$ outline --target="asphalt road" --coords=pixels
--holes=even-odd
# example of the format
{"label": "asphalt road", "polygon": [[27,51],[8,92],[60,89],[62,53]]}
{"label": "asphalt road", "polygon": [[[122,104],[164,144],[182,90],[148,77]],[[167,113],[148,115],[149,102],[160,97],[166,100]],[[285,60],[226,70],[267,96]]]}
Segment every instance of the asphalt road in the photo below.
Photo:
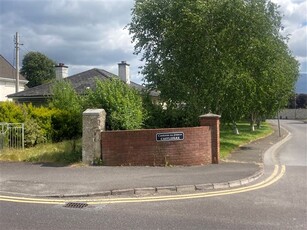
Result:
{"label": "asphalt road", "polygon": [[307,149],[307,124],[302,124],[301,122],[297,121],[282,121],[283,124],[291,134],[292,138],[290,142],[286,145],[282,147],[282,148],[279,152],[279,159],[281,164],[284,164],[288,166],[302,166],[306,167],[307,165],[307,159],[306,155]]}
{"label": "asphalt road", "polygon": [[[307,229],[307,142],[307,125],[300,122],[283,120],[281,122],[291,133],[286,142],[274,152],[269,152],[265,157],[265,175],[253,184],[233,194],[218,192],[210,196],[204,196],[197,198],[190,196],[185,199],[145,202],[98,204],[94,204],[82,209],[66,208],[59,204],[29,204],[9,202],[1,202],[0,215],[0,223],[1,229]],[[279,169],[285,164],[285,172],[271,183],[260,186],[261,182],[269,178],[274,174],[274,168],[276,164],[280,165]]]}

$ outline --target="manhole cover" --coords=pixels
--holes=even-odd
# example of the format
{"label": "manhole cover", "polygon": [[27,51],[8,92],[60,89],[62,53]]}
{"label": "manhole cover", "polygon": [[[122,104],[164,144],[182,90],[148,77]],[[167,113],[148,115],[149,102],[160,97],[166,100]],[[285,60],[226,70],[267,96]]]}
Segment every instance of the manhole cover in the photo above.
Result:
{"label": "manhole cover", "polygon": [[80,208],[80,209],[88,206],[88,204],[86,203],[70,202],[69,202],[65,204],[64,207],[71,208]]}

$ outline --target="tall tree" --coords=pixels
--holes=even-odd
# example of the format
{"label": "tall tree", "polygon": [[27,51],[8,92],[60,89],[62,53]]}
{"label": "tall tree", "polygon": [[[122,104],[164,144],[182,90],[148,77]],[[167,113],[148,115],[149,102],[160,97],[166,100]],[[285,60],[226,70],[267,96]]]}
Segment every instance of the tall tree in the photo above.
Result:
{"label": "tall tree", "polygon": [[[292,56],[285,43],[285,39],[279,33],[281,26],[280,22],[281,18],[276,5],[266,0],[164,0],[136,0],[132,13],[132,21],[129,25],[129,29],[135,44],[135,52],[142,55],[145,65],[142,71],[150,87],[161,91],[161,97],[168,105],[182,108],[190,118],[190,124],[196,123],[195,114],[201,114],[204,109],[221,114],[223,119],[234,123],[242,117],[251,117],[252,124],[260,116],[270,114],[279,107],[292,90],[298,73],[297,63]],[[284,99],[273,103],[266,100],[271,97]],[[286,70],[283,72],[280,66],[281,62]],[[283,61],[288,60],[288,64]]]}
{"label": "tall tree", "polygon": [[29,52],[29,53],[25,55],[23,60],[22,63],[21,74],[23,74],[26,78],[29,81],[27,85],[29,88],[46,83],[50,81],[55,78],[55,71],[54,67],[56,63],[43,54],[38,52]]}

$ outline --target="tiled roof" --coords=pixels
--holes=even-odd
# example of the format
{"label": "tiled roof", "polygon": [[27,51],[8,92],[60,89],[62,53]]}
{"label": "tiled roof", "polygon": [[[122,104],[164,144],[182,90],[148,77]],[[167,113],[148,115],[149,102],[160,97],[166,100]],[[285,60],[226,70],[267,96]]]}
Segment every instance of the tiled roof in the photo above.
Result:
{"label": "tiled roof", "polygon": [[[86,91],[85,90],[89,88],[94,89],[95,87],[95,83],[96,79],[103,80],[109,79],[112,77],[117,77],[117,76],[109,72],[102,69],[98,69],[94,68],[87,71],[76,74],[69,77],[65,78],[65,80],[69,81],[78,94],[82,94]],[[51,89],[53,82],[49,83],[30,88],[24,91],[23,91],[9,95],[7,96],[10,98],[25,98],[23,97],[35,98],[50,97],[52,94]],[[131,82],[131,86],[139,90],[141,90],[145,88],[143,86],[133,82]]]}
{"label": "tiled roof", "polygon": [[[16,73],[16,69],[0,54],[0,77],[2,78],[6,78],[15,80]],[[19,77],[20,80],[26,81],[25,77],[24,76],[20,74]]]}

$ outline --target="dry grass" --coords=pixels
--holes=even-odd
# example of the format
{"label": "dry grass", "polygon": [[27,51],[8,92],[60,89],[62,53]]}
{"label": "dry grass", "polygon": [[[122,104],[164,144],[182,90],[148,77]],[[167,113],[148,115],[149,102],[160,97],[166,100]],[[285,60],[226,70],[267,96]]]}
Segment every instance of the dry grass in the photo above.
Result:
{"label": "dry grass", "polygon": [[76,141],[67,141],[56,143],[40,144],[32,148],[25,148],[24,150],[20,149],[5,149],[0,152],[0,161],[11,161],[28,162],[59,163],[68,164],[78,162],[81,160],[82,149],[81,148],[81,139]]}

